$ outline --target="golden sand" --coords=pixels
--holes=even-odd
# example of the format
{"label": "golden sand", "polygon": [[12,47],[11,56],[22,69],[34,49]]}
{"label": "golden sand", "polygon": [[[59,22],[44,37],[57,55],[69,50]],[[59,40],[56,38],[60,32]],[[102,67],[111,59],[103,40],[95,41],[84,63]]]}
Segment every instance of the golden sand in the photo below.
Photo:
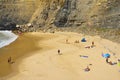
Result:
{"label": "golden sand", "polygon": [[[102,52],[107,54],[107,52],[111,54],[111,58],[109,60],[113,62],[117,62],[117,59],[120,58],[120,44],[118,44],[108,40],[100,38],[99,36],[89,36],[75,33],[67,32],[57,32],[53,34],[54,33],[43,33],[36,32],[32,33],[28,33],[20,35],[20,37],[14,42],[10,45],[0,49],[0,79],[3,80],[89,80],[119,80],[120,78],[120,71],[119,73],[120,67],[117,65],[110,65],[105,62],[105,58],[101,57]],[[13,61],[15,61],[15,63],[10,65],[7,61],[10,56],[12,57]],[[95,47],[91,48],[85,48],[86,46],[90,46],[92,41],[94,41],[95,45]],[[84,43],[80,42],[80,41],[84,36],[87,40],[88,41]],[[85,73],[84,69],[88,66],[90,67],[90,71]],[[62,54],[63,55],[58,55],[57,50],[60,49]],[[80,55],[88,56],[88,58],[80,57]],[[76,40],[79,40],[79,43],[75,43]],[[67,42],[66,44],[66,40],[68,40]],[[112,54],[115,53],[115,55]]]}

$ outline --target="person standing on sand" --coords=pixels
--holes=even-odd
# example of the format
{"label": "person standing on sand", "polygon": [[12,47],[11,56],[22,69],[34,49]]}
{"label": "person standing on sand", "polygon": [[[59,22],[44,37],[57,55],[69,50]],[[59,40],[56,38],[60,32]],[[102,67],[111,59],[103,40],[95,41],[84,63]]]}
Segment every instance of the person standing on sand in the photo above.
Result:
{"label": "person standing on sand", "polygon": [[8,58],[8,63],[11,63],[11,57]]}
{"label": "person standing on sand", "polygon": [[96,45],[94,45],[94,41],[92,41],[91,49],[92,48]]}
{"label": "person standing on sand", "polygon": [[94,45],[94,41],[92,41],[92,45]]}
{"label": "person standing on sand", "polygon": [[68,43],[68,39],[66,39],[66,43]]}
{"label": "person standing on sand", "polygon": [[61,55],[60,49],[58,49],[58,54]]}
{"label": "person standing on sand", "polygon": [[11,64],[16,63],[14,62],[13,62],[11,57],[8,58],[8,63]]}

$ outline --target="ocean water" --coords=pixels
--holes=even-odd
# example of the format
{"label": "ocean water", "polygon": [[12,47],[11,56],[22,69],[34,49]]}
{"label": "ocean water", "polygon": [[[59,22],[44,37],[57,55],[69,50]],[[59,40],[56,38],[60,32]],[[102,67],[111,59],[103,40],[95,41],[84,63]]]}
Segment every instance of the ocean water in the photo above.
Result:
{"label": "ocean water", "polygon": [[19,37],[13,33],[11,32],[13,31],[0,31],[0,48],[1,48],[8,45],[13,42]]}

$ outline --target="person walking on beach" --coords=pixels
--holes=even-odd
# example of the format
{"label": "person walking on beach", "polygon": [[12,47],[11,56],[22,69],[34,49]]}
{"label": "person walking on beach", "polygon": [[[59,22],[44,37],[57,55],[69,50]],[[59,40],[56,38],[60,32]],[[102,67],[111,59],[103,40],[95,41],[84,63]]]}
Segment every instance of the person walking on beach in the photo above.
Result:
{"label": "person walking on beach", "polygon": [[58,54],[61,55],[60,49],[58,49]]}

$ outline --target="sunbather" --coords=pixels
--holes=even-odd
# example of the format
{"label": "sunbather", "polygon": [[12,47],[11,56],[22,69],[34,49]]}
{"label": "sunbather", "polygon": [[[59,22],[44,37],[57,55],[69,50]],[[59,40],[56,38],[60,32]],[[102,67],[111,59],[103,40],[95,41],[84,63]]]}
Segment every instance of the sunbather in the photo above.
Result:
{"label": "sunbather", "polygon": [[83,69],[88,72],[89,70],[90,72],[90,69],[87,65],[87,68]]}

